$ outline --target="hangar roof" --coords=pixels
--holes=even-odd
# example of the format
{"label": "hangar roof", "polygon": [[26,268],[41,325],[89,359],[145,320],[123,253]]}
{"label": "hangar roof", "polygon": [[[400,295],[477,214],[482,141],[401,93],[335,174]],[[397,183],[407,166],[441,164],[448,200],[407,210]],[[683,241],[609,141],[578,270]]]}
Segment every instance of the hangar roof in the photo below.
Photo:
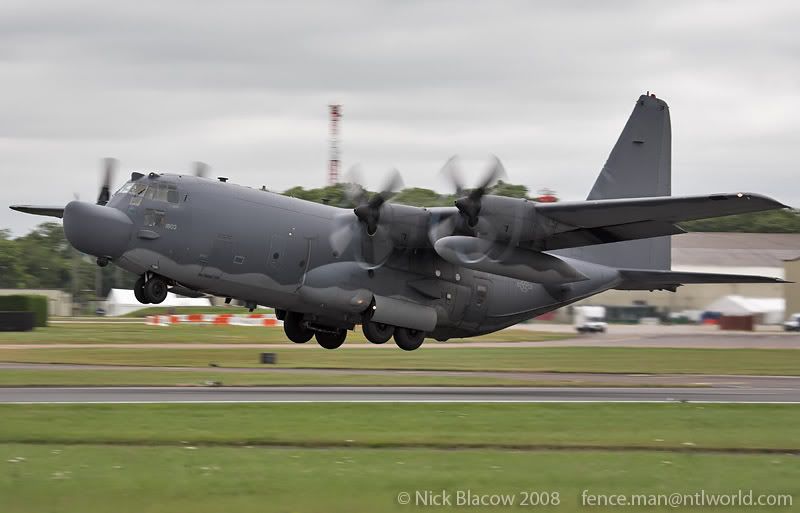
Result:
{"label": "hangar roof", "polygon": [[677,266],[775,267],[782,268],[784,260],[800,259],[800,234],[750,233],[692,232],[672,237],[672,260],[673,268]]}

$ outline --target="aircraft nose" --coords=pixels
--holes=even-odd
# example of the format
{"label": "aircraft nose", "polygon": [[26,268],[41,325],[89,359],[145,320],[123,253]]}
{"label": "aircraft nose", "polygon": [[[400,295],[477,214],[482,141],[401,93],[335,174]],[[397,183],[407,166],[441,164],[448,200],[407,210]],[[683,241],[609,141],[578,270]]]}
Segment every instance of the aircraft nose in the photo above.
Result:
{"label": "aircraft nose", "polygon": [[124,213],[114,208],[78,201],[72,201],[64,208],[63,221],[65,235],[70,244],[80,251],[94,256],[115,258],[121,256],[127,248],[133,226],[131,219]]}

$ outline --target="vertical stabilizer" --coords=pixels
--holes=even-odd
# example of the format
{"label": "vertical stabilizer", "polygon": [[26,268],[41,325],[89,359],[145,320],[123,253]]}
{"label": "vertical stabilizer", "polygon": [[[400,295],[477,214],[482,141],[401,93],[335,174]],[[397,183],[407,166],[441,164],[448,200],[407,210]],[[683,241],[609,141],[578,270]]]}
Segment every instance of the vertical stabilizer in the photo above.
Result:
{"label": "vertical stabilizer", "polygon": [[[667,104],[653,95],[641,95],[638,100],[622,132],[586,200],[666,196],[671,195],[671,131],[669,110]],[[561,253],[577,258],[613,267],[645,269],[670,269],[670,237],[659,237],[578,248]]]}

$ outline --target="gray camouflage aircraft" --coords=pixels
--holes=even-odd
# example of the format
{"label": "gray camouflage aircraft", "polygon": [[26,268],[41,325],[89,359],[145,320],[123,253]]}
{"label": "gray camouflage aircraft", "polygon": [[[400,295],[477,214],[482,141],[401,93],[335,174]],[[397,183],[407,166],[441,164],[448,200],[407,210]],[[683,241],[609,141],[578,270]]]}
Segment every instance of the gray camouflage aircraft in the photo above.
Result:
{"label": "gray camouflage aircraft", "polygon": [[63,218],[65,236],[77,250],[97,257],[98,266],[112,263],[140,276],[134,290],[139,302],[159,304],[170,290],[183,295],[209,294],[242,300],[252,309],[257,305],[273,306],[291,342],[304,343],[314,337],[323,348],[334,349],[343,343],[349,330],[360,324],[368,340],[379,345],[393,337],[400,349],[415,350],[427,336],[442,341],[455,337],[469,337],[493,332],[610,289],[675,291],[679,285],[702,283],[782,283],[782,279],[754,276],[670,271],[670,236],[683,233],[677,222],[787,207],[768,197],[746,192],[671,197],[671,131],[668,104],[652,95],[641,96],[586,201],[545,203],[486,194],[503,169],[498,160],[480,185],[466,192],[452,173],[460,196],[453,207],[422,208],[390,203],[391,191],[399,185],[395,176],[384,191],[369,198],[362,194],[357,208],[350,210],[306,201],[192,174],[135,173],[115,194],[109,195],[113,161],[106,162],[106,178],[96,204],[72,200],[66,207],[10,206],[16,211]]}

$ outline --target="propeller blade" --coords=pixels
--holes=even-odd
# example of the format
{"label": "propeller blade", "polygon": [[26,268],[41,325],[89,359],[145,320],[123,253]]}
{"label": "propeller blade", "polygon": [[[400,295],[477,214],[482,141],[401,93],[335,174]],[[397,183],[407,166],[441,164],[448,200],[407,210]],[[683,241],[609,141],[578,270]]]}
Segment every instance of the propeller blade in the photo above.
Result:
{"label": "propeller blade", "polygon": [[444,237],[454,235],[458,221],[458,216],[449,216],[443,219],[441,215],[434,211],[430,219],[430,227],[428,231],[428,236],[432,246],[436,241]]}
{"label": "propeller blade", "polygon": [[354,206],[357,206],[367,202],[367,193],[363,186],[363,178],[362,167],[358,162],[349,168],[345,174],[345,179],[344,194],[350,204]]}
{"label": "propeller blade", "polygon": [[199,161],[193,162],[194,173],[196,177],[202,178],[206,178],[208,174],[210,169],[209,165],[203,162]]}
{"label": "propeller blade", "polygon": [[506,175],[505,169],[502,163],[498,157],[494,155],[490,156],[491,161],[488,169],[483,181],[481,183],[475,190],[481,190],[481,196],[486,193],[491,186],[495,184],[500,178],[504,178]]}
{"label": "propeller blade", "polygon": [[372,197],[367,205],[373,209],[379,208],[382,204],[390,199],[403,187],[403,181],[399,171],[395,168],[393,168],[387,178],[380,192]]}
{"label": "propeller blade", "polygon": [[442,167],[439,175],[445,177],[452,186],[456,196],[461,196],[464,192],[465,188],[460,166],[460,161],[458,155],[452,155]]}
{"label": "propeller blade", "polygon": [[353,241],[354,238],[358,236],[360,228],[358,221],[350,212],[337,216],[334,220],[334,226],[329,237],[329,239],[332,249],[339,255],[343,254]]}
{"label": "propeller blade", "polygon": [[470,191],[468,195],[461,197],[455,201],[455,205],[465,218],[469,227],[473,228],[478,224],[481,207],[481,199],[498,179],[505,176],[505,169],[498,157],[492,155],[489,169],[481,182],[478,186]]}
{"label": "propeller blade", "polygon": [[103,179],[97,201],[97,205],[101,205],[103,206],[107,204],[110,198],[110,192],[114,174],[118,165],[118,161],[113,158],[105,158],[103,161]]}

